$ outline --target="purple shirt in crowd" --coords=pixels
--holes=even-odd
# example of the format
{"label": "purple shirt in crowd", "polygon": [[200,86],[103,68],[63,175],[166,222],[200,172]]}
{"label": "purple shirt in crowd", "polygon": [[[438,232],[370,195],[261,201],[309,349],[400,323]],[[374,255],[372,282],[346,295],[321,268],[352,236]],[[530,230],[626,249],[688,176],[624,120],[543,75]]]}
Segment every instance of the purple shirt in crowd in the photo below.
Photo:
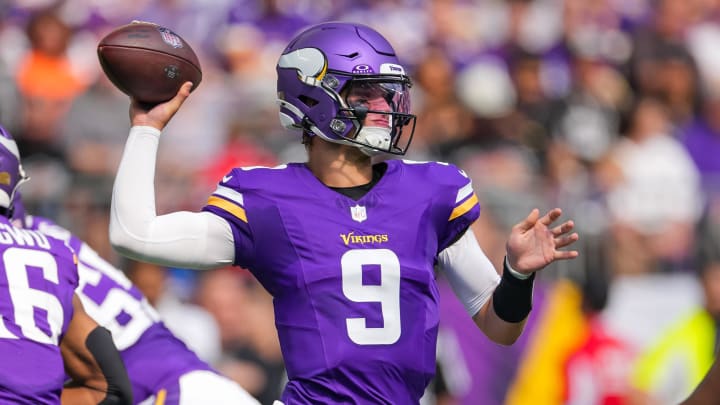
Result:
{"label": "purple shirt in crowd", "polygon": [[720,132],[713,130],[704,119],[698,118],[685,127],[681,131],[680,138],[690,154],[704,178],[715,182],[711,185],[714,190],[720,190],[720,158]]}

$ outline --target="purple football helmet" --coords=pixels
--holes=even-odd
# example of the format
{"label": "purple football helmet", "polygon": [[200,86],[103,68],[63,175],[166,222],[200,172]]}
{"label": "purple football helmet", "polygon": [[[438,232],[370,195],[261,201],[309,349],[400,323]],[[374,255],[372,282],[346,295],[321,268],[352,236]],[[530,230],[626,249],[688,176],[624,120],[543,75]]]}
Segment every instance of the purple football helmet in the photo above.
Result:
{"label": "purple football helmet", "polygon": [[281,123],[287,128],[299,129],[311,136],[317,135],[328,141],[356,146],[368,154],[383,152],[400,155],[405,154],[414,134],[416,116],[410,113],[410,80],[388,41],[372,28],[359,24],[339,22],[316,24],[294,37],[283,52],[276,67],[278,76],[277,89]]}
{"label": "purple football helmet", "polygon": [[0,125],[0,208],[6,209],[6,215],[11,214],[11,210],[14,200],[14,196],[19,185],[26,181],[27,177],[20,162],[20,154],[16,143],[10,133]]}

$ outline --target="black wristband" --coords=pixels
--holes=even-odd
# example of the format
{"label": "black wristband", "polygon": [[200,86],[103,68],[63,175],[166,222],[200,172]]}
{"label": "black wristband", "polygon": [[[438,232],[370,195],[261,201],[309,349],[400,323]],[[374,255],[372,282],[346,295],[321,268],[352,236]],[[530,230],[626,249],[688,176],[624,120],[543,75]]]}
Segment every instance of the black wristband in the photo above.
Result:
{"label": "black wristband", "polygon": [[115,346],[110,332],[100,325],[90,332],[85,342],[86,346],[95,359],[105,377],[108,386],[106,396],[100,405],[116,405],[133,404],[133,398],[132,387],[125,366],[119,353]]}
{"label": "black wristband", "polygon": [[503,271],[500,283],[496,288],[493,294],[493,309],[500,319],[510,323],[518,323],[523,321],[528,315],[532,308],[532,292],[535,276],[534,272],[526,279],[522,280],[513,276],[507,266],[507,261],[503,260]]}

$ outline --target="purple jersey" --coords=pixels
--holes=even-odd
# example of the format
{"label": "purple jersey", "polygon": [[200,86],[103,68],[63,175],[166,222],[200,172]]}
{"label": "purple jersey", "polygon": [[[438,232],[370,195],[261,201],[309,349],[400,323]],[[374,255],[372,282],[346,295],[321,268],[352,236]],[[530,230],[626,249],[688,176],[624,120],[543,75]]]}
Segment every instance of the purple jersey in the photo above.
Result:
{"label": "purple jersey", "polygon": [[323,185],[304,164],[292,164],[269,168],[237,168],[225,176],[204,209],[225,218],[231,225],[236,245],[236,265],[248,267],[274,298],[276,324],[289,379],[282,397],[286,404],[307,403],[358,403],[417,404],[434,373],[438,317],[438,290],[435,282],[434,267],[438,253],[454,241],[478,217],[480,208],[469,178],[454,165],[390,160],[385,174],[366,195],[356,201]]}
{"label": "purple jersey", "polygon": [[165,388],[177,383],[179,377],[189,371],[196,370],[211,370],[210,366],[203,362],[165,327],[157,313],[142,294],[121,271],[104,260],[88,245],[65,229],[46,218],[27,216],[25,220],[25,227],[64,240],[78,253],[79,263],[79,285],[76,292],[80,298],[87,313],[97,322],[111,331],[115,343],[121,354],[131,381],[135,400],[139,402]]}
{"label": "purple jersey", "polygon": [[73,315],[73,293],[78,284],[78,274],[75,254],[64,242],[33,231],[13,227],[5,217],[0,217],[0,365],[0,403],[56,404],[60,402],[60,394],[65,378],[64,368],[59,345]]}

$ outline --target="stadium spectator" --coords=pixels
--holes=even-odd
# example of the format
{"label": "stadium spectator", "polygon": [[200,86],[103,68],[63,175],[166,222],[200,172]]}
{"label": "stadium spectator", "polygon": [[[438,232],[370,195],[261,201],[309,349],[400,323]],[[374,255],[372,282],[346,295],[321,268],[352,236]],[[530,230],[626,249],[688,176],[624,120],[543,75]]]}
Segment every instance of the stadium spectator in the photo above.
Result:
{"label": "stadium spectator", "polygon": [[59,134],[62,122],[73,101],[85,88],[87,84],[82,76],[72,64],[67,54],[68,47],[73,36],[73,31],[52,9],[35,13],[27,23],[27,34],[31,47],[17,69],[16,78],[19,90],[23,100],[23,122],[17,139],[24,156],[39,154],[65,160]]}

